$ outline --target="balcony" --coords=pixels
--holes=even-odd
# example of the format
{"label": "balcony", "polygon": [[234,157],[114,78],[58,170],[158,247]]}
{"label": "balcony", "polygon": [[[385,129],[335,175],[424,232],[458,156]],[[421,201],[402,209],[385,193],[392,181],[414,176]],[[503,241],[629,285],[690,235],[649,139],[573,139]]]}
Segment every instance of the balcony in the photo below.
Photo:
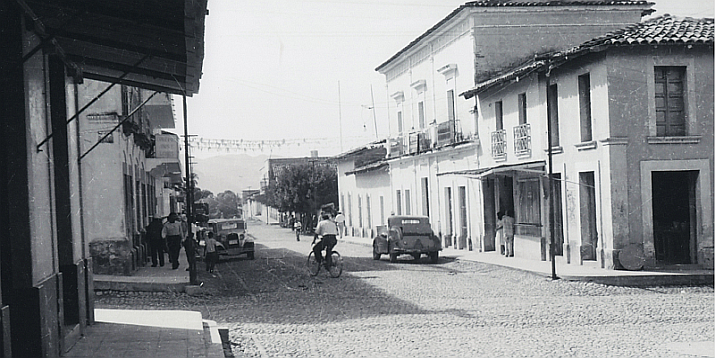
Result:
{"label": "balcony", "polygon": [[491,141],[492,157],[496,159],[502,159],[506,158],[507,141],[506,140],[506,131],[502,129],[503,130],[496,130],[491,133]]}
{"label": "balcony", "polygon": [[515,155],[520,156],[527,156],[531,154],[531,145],[530,124],[526,123],[521,125],[514,127],[514,149]]}
{"label": "balcony", "polygon": [[389,138],[388,143],[389,147],[388,154],[389,158],[395,158],[401,156],[405,153],[403,140],[404,140],[403,136],[399,136],[397,137]]}
{"label": "balcony", "polygon": [[407,147],[409,154],[416,154],[424,152],[431,149],[431,142],[428,130],[415,132],[409,134],[409,139]]}

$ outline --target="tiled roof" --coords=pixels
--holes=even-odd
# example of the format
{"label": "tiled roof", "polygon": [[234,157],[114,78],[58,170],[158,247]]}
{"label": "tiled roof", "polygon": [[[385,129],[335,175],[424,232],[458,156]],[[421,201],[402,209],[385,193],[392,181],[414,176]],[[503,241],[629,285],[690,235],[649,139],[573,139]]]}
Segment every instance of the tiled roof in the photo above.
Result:
{"label": "tiled roof", "polygon": [[645,21],[607,34],[587,42],[576,48],[580,48],[604,45],[627,45],[646,44],[650,45],[669,44],[712,44],[714,35],[713,28],[714,19],[710,18],[697,19],[688,17],[677,17],[666,14],[662,16]]}
{"label": "tiled roof", "polygon": [[651,45],[699,45],[712,46],[714,39],[714,20],[710,18],[697,19],[693,18],[672,16],[668,14],[629,26],[625,28],[611,32],[567,50],[553,53],[536,58],[480,83],[473,88],[461,94],[467,99],[471,98],[478,93],[496,85],[510,81],[518,81],[520,77],[548,66],[554,67],[588,53],[601,51],[608,47],[623,46]]}
{"label": "tiled roof", "polygon": [[[448,15],[436,24],[376,68],[375,70],[379,71],[418,43],[450,20],[458,15],[462,10],[467,8],[488,7],[530,7],[553,6],[615,6],[637,6],[650,7],[656,3],[641,0],[635,1],[620,1],[616,0],[606,1],[598,1],[600,0],[591,1],[584,0],[578,1],[568,1],[536,0],[527,2],[496,0],[483,0],[479,1],[468,2],[454,10]],[[642,14],[644,16],[656,11],[651,9],[645,9]]]}
{"label": "tiled roof", "polygon": [[538,6],[569,6],[612,5],[653,5],[653,3],[646,1],[589,1],[585,0],[579,1],[552,1],[548,0],[540,1],[537,0],[533,1],[515,1],[493,0],[486,0],[482,1],[475,1],[466,3],[465,6],[478,7],[515,7]]}

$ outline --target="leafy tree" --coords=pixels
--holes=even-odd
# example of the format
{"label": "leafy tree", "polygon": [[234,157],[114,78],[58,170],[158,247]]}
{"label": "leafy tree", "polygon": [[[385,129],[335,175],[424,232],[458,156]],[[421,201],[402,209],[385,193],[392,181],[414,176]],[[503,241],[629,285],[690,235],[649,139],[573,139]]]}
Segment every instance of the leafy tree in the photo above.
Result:
{"label": "leafy tree", "polygon": [[221,193],[216,196],[216,206],[219,216],[225,218],[229,218],[241,216],[241,214],[239,211],[239,200],[237,196],[234,192],[228,190],[222,193]]}
{"label": "leafy tree", "polygon": [[337,184],[337,173],[332,166],[317,164],[294,164],[286,167],[276,178],[274,182],[270,183],[266,191],[268,205],[275,207],[284,212],[293,212],[312,215],[324,204],[337,202],[338,195]]}

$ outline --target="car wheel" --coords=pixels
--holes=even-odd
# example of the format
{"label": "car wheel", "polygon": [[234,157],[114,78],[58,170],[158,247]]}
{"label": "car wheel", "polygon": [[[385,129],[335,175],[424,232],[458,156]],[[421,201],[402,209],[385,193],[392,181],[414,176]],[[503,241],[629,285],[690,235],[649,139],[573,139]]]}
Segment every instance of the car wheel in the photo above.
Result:
{"label": "car wheel", "polygon": [[390,253],[390,262],[394,263],[398,261],[397,260],[398,254],[396,253]]}
{"label": "car wheel", "polygon": [[438,263],[439,253],[438,251],[434,251],[429,253],[430,261],[432,264]]}
{"label": "car wheel", "polygon": [[373,260],[380,260],[381,254],[378,252],[377,245],[373,245]]}
{"label": "car wheel", "polygon": [[412,255],[414,259],[415,260],[419,260],[421,256],[421,254],[419,253],[416,253],[412,254]]}

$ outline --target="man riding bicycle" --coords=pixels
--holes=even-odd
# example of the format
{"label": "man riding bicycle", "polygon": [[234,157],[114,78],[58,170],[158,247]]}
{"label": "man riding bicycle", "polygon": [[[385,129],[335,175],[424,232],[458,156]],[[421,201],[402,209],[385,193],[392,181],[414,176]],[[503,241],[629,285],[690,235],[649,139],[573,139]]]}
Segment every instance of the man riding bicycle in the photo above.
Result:
{"label": "man riding bicycle", "polygon": [[[337,239],[336,237],[338,233],[337,224],[331,220],[331,215],[324,211],[321,215],[321,219],[316,228],[313,243],[314,244],[313,250],[318,264],[321,264],[323,260],[322,254],[322,250],[326,249],[326,268],[330,268],[332,257],[332,249],[337,243]],[[316,240],[321,236],[321,240],[316,244]]]}

